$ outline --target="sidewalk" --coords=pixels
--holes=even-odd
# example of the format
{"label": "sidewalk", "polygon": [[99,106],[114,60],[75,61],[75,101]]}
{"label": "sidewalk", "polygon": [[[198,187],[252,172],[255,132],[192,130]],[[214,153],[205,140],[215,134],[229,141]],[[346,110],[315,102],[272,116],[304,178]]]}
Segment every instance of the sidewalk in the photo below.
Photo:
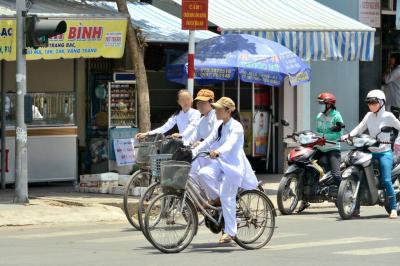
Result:
{"label": "sidewalk", "polygon": [[[123,222],[127,221],[124,213],[122,209],[123,199],[122,195],[83,193],[76,192],[72,184],[58,184],[56,183],[41,187],[33,187],[29,188],[29,193],[30,203],[26,205],[22,205],[12,204],[14,195],[14,189],[9,189],[5,191],[0,190],[0,226],[15,226],[64,223],[81,223],[116,222]],[[268,174],[266,175],[258,175],[259,180],[262,181],[263,187],[277,209],[276,199],[276,195],[280,180],[282,176]],[[312,204],[310,208],[324,208],[334,206],[330,203],[324,203],[320,204]],[[135,208],[135,205],[131,207]]]}
{"label": "sidewalk", "polygon": [[127,221],[122,209],[123,196],[117,195],[101,194],[81,193],[75,192],[73,184],[55,184],[57,183],[46,186],[29,188],[29,195],[30,203],[25,205],[12,204],[14,195],[14,189],[0,190],[0,226],[14,226],[63,223],[82,223],[113,222]]}

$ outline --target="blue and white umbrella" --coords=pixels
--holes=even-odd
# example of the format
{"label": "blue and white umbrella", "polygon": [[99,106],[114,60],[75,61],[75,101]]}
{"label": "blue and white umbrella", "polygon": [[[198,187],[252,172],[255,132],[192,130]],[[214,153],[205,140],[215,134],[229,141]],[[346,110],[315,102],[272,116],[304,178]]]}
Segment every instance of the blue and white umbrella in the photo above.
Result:
{"label": "blue and white umbrella", "polygon": [[[311,77],[311,68],[294,53],[285,47],[275,42],[251,35],[243,34],[228,34],[226,35],[214,37],[200,42],[196,45],[195,54],[195,80],[200,84],[214,83],[236,79],[238,78],[245,82],[256,83],[279,87],[287,76],[291,85],[295,86],[309,81]],[[167,66],[167,79],[176,82],[183,84],[187,84],[187,54],[180,56],[174,63]]]}

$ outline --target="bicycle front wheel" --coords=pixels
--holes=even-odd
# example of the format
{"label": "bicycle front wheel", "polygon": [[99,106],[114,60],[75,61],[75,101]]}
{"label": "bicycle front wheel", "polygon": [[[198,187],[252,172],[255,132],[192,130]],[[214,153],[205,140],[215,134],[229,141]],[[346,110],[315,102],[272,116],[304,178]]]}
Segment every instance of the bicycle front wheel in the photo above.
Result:
{"label": "bicycle front wheel", "polygon": [[164,253],[177,253],[185,249],[192,241],[197,231],[198,222],[197,211],[193,203],[188,198],[184,198],[183,194],[175,193],[166,193],[158,196],[150,203],[146,211],[144,228],[143,229],[148,238],[149,242],[157,249]]}
{"label": "bicycle front wheel", "polygon": [[[144,220],[146,211],[149,205],[153,199],[162,193],[161,187],[160,186],[160,182],[155,182],[149,186],[146,191],[142,196],[139,202],[138,211],[138,219],[140,228],[144,228]],[[145,232],[145,230],[142,230],[142,231],[144,235],[148,240],[148,237]],[[157,213],[154,214],[157,215]]]}
{"label": "bicycle front wheel", "polygon": [[140,198],[145,190],[143,189],[148,187],[151,181],[151,177],[149,172],[138,170],[131,176],[126,185],[124,194],[123,203],[124,212],[130,224],[136,229],[141,230],[140,224],[139,224],[137,208],[138,208]]}
{"label": "bicycle front wheel", "polygon": [[238,196],[237,205],[237,235],[235,239],[236,243],[243,248],[248,249],[259,249],[265,246],[271,240],[275,227],[275,215],[274,206],[265,193],[258,190],[248,190],[250,191],[245,191]]}

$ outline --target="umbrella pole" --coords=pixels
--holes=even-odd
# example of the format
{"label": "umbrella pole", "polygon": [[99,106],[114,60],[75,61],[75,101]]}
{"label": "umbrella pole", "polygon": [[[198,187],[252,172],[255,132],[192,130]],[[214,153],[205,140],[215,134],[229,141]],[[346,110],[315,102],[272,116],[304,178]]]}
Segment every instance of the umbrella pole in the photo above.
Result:
{"label": "umbrella pole", "polygon": [[256,137],[255,130],[255,100],[254,102],[255,94],[255,87],[253,82],[252,84],[252,90],[251,97],[252,101],[251,105],[252,111],[252,132],[252,152],[253,158],[255,155],[255,151],[256,147],[255,142],[256,142],[255,135]]}
{"label": "umbrella pole", "polygon": [[[266,169],[268,172],[269,167],[270,157],[271,150],[272,132],[272,118],[273,120],[272,111],[272,106],[269,111],[269,117],[268,134],[268,140],[267,145],[268,145],[267,149],[266,164]],[[270,96],[272,93],[273,87],[271,87],[271,92]]]}
{"label": "umbrella pole", "polygon": [[237,81],[237,108],[240,113],[240,79],[239,74],[238,72]]}
{"label": "umbrella pole", "polygon": [[[273,173],[276,173],[276,155],[275,157],[276,152],[275,137],[276,131],[275,122],[276,121],[271,121],[272,125],[272,131],[271,129],[272,137],[272,157],[273,161],[272,164]],[[275,89],[273,86],[272,91],[272,114],[273,120],[275,120]]]}

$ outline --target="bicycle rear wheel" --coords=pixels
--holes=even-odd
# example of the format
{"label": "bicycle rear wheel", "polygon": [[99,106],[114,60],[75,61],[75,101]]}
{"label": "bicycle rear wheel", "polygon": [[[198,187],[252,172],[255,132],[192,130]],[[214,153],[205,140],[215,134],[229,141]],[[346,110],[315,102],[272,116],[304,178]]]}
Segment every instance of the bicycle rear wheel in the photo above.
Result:
{"label": "bicycle rear wheel", "polygon": [[271,240],[275,227],[275,213],[273,204],[265,194],[258,190],[248,190],[238,195],[237,206],[237,235],[235,238],[236,243],[244,249],[259,249],[265,246]]}
{"label": "bicycle rear wheel", "polygon": [[195,207],[191,201],[187,198],[183,202],[183,194],[175,193],[166,193],[158,196],[151,202],[146,211],[145,222],[143,229],[148,238],[149,242],[157,249],[164,253],[177,253],[185,249],[191,242],[197,230],[198,222],[197,212]]}
{"label": "bicycle rear wheel", "polygon": [[148,187],[151,181],[151,177],[149,172],[138,170],[131,176],[126,185],[124,194],[123,203],[124,212],[130,224],[137,230],[141,230],[141,228],[138,219],[138,214],[137,210],[140,199],[144,191],[143,187]]}

